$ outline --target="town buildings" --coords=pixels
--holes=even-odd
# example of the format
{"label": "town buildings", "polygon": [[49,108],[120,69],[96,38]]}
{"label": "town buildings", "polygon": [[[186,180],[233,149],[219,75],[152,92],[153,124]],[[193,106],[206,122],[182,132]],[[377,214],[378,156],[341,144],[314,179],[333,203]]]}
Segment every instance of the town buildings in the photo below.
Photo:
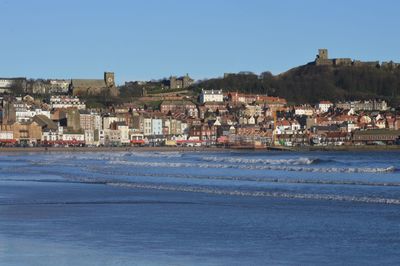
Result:
{"label": "town buildings", "polygon": [[76,108],[80,110],[82,110],[86,108],[85,104],[79,100],[80,99],[76,96],[67,96],[61,95],[63,96],[56,95],[58,96],[51,96],[50,99],[50,104],[51,108],[55,109],[59,109]]}
{"label": "town buildings", "polygon": [[174,100],[176,101],[171,100],[167,100],[162,102],[160,106],[160,110],[161,112],[166,114],[171,113],[183,113],[191,117],[198,117],[198,110],[196,104],[187,100]]}
{"label": "town buildings", "polygon": [[[394,144],[399,143],[400,117],[399,112],[390,108],[386,101],[374,99],[359,101],[339,102],[321,101],[315,105],[307,104],[289,106],[286,99],[264,95],[203,89],[199,95],[187,96],[166,93],[159,96],[137,97],[145,104],[152,102],[152,106],[147,108],[130,103],[92,109],[88,108],[78,95],[96,94],[103,90],[115,89],[114,73],[106,72],[103,79],[95,80],[42,80],[32,87],[27,79],[0,79],[0,89],[8,90],[21,89],[14,85],[18,83],[23,87],[26,81],[26,88],[36,93],[22,97],[7,95],[0,96],[0,145],[97,146],[164,145],[207,145],[239,147],[264,147],[272,145],[293,146],[324,145],[364,145],[377,143]],[[186,75],[181,79],[170,78],[176,89],[185,88],[193,81]],[[41,92],[61,92],[44,99]],[[322,51],[319,63],[324,64],[326,52]],[[340,60],[336,59],[332,64],[339,64]],[[341,64],[345,64],[346,60],[342,60]],[[66,94],[66,86],[70,90]]]}
{"label": "town buildings", "polygon": [[26,78],[20,77],[16,78],[0,78],[0,93],[11,93],[15,92],[19,93],[27,91],[26,90],[27,82]]}
{"label": "town buildings", "polygon": [[375,100],[363,101],[356,101],[340,102],[335,104],[336,107],[344,109],[351,109],[355,111],[384,111],[388,110],[388,105],[386,101],[382,100],[377,100],[373,99]]}

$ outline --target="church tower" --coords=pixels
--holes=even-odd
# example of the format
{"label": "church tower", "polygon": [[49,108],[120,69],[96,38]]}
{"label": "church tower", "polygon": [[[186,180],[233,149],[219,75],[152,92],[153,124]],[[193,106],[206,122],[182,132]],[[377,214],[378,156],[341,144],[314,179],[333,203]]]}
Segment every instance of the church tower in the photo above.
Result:
{"label": "church tower", "polygon": [[105,72],[104,75],[104,80],[106,84],[107,87],[115,87],[115,85],[114,72]]}

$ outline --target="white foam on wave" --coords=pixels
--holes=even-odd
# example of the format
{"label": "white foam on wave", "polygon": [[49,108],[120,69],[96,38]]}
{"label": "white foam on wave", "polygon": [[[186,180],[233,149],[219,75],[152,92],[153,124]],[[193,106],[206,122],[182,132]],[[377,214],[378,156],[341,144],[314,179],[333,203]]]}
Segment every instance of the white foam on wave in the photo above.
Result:
{"label": "white foam on wave", "polygon": [[178,168],[230,168],[235,169],[258,170],[271,170],[284,171],[307,172],[337,173],[386,173],[393,172],[396,170],[394,166],[384,167],[362,168],[343,168],[333,167],[325,168],[313,167],[291,166],[269,165],[257,165],[235,164],[196,163],[176,162],[139,162],[118,160],[114,160],[107,163],[110,164],[129,165],[139,167],[155,167]]}
{"label": "white foam on wave", "polygon": [[400,186],[400,182],[392,181],[394,182],[384,181],[367,181],[359,180],[337,179],[318,179],[312,178],[308,179],[300,178],[283,178],[251,176],[227,176],[205,175],[190,174],[178,173],[151,173],[135,172],[123,170],[119,171],[112,168],[109,169],[102,168],[98,169],[92,169],[96,172],[112,175],[113,174],[117,174],[122,176],[145,177],[175,178],[186,179],[215,180],[238,181],[249,181],[263,183],[271,183],[294,184],[305,184],[328,185],[345,185],[368,186],[396,186],[394,187]]}
{"label": "white foam on wave", "polygon": [[317,160],[305,157],[301,157],[293,159],[254,159],[240,158],[224,157],[210,156],[208,157],[202,157],[201,159],[205,161],[214,162],[236,163],[249,164],[256,164],[277,165],[282,165],[280,164],[289,165],[308,165],[312,164]]}
{"label": "white foam on wave", "polygon": [[70,161],[89,160],[104,161],[119,160],[123,160],[127,157],[153,158],[177,158],[182,157],[182,153],[178,152],[127,152],[104,152],[82,153],[74,153],[56,154],[52,154],[52,156],[45,161],[51,163],[55,161],[63,161],[61,162]]}
{"label": "white foam on wave", "polygon": [[130,152],[125,155],[127,156],[139,157],[152,158],[178,158],[182,157],[182,153],[180,152]]}
{"label": "white foam on wave", "polygon": [[86,160],[87,161],[100,161],[98,162],[106,161],[104,162],[113,161],[126,161],[127,157],[154,158],[176,158],[182,155],[172,153],[170,154],[143,152],[84,152],[80,153],[70,152],[66,152],[61,154],[54,154],[38,157],[34,157],[27,161],[26,164],[41,166],[59,164],[72,166],[82,164],[87,164]]}
{"label": "white foam on wave", "polygon": [[278,192],[256,191],[247,191],[231,190],[210,188],[204,187],[182,186],[176,186],[152,184],[126,183],[113,183],[111,182],[106,185],[139,189],[165,190],[168,191],[191,192],[196,193],[206,193],[219,195],[240,196],[263,197],[285,198],[292,199],[319,200],[335,201],[356,202],[364,203],[385,204],[391,204],[400,205],[400,199],[369,197],[350,196],[342,195],[318,194],[289,193],[285,192]]}

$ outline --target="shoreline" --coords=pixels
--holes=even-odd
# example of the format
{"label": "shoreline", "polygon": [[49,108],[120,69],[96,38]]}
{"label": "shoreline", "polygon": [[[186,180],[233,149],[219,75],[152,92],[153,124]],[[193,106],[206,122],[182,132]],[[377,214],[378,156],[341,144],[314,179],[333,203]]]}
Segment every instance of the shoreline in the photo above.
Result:
{"label": "shoreline", "polygon": [[364,145],[360,146],[318,146],[298,147],[294,147],[293,150],[295,152],[303,152],[310,151],[308,152],[319,151],[328,151],[326,152],[333,151],[344,151],[355,152],[360,151],[358,152],[377,151],[400,151],[400,145],[378,146],[380,145]]}
{"label": "shoreline", "polygon": [[148,151],[161,152],[163,151],[168,152],[185,152],[208,151],[212,152],[232,150],[228,148],[208,147],[0,147],[0,154],[3,152],[150,152]]}
{"label": "shoreline", "polygon": [[[204,152],[241,151],[273,152],[272,150],[267,148],[263,149],[238,149],[226,147],[167,147],[162,147],[0,147],[0,153],[15,152],[67,152],[152,152]],[[325,152],[334,151],[358,151],[362,152],[371,151],[400,151],[400,145],[382,146],[367,145],[363,146],[328,146],[288,147],[284,147],[284,149],[274,149],[274,151],[291,152],[320,152],[327,151]]]}

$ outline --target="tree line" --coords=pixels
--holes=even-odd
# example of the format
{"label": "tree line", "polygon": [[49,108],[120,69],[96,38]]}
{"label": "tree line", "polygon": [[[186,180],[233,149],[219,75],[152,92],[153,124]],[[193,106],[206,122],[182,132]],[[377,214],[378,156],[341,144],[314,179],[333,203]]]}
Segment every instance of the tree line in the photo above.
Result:
{"label": "tree line", "polygon": [[194,91],[202,88],[211,89],[221,89],[225,91],[236,91],[245,93],[264,94],[286,98],[289,102],[296,103],[315,103],[321,100],[341,101],[346,100],[379,99],[383,99],[395,105],[400,104],[400,69],[396,68],[392,69],[367,66],[344,66],[340,67],[326,66],[318,66],[309,64],[295,68],[279,75],[273,75],[269,72],[265,72],[260,75],[250,73],[242,74],[230,74],[223,78],[217,78],[201,81],[193,86]]}

